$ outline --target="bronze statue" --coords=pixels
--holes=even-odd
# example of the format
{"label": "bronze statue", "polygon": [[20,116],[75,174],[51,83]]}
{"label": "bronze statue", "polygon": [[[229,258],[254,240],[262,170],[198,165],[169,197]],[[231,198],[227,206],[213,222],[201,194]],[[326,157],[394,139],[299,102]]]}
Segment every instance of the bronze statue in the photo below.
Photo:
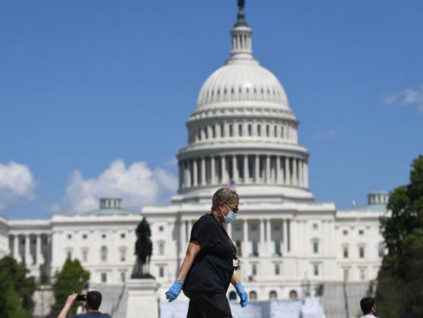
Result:
{"label": "bronze statue", "polygon": [[245,4],[245,0],[238,0],[238,7],[241,8],[239,9],[244,8]]}
{"label": "bronze statue", "polygon": [[148,222],[145,217],[144,217],[138,225],[136,229],[137,240],[135,244],[135,253],[137,257],[133,272],[130,278],[154,278],[149,272],[149,266],[153,247],[151,238],[151,230]]}

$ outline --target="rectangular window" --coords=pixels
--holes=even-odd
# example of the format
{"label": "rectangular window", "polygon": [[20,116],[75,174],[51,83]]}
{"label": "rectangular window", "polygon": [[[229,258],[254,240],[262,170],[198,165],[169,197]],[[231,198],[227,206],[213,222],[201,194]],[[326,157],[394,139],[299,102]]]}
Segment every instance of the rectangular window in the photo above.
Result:
{"label": "rectangular window", "polygon": [[348,258],[349,256],[349,251],[348,247],[343,247],[343,256],[344,258]]}
{"label": "rectangular window", "polygon": [[160,242],[159,245],[159,255],[162,256],[164,255],[164,242]]}
{"label": "rectangular window", "polygon": [[274,269],[274,274],[276,275],[280,275],[280,264],[275,264]]}
{"label": "rectangular window", "polygon": [[102,283],[106,283],[107,281],[107,273],[103,272],[102,274],[101,272],[101,281]]}
{"label": "rectangular window", "polygon": [[363,246],[359,247],[359,258],[365,258],[365,250]]}
{"label": "rectangular window", "polygon": [[313,266],[313,270],[314,276],[318,276],[319,274],[319,266],[318,264],[314,264]]}
{"label": "rectangular window", "polygon": [[161,277],[161,278],[165,276],[164,270],[164,266],[160,266],[159,269],[159,277]]}
{"label": "rectangular window", "polygon": [[319,243],[316,241],[314,241],[313,244],[313,253],[316,254],[319,252]]}
{"label": "rectangular window", "polygon": [[251,274],[254,275],[252,276],[257,275],[257,264],[252,264],[251,270],[252,268]]}
{"label": "rectangular window", "polygon": [[123,247],[121,250],[120,248],[120,260],[121,262],[125,262],[126,260],[126,251]]}

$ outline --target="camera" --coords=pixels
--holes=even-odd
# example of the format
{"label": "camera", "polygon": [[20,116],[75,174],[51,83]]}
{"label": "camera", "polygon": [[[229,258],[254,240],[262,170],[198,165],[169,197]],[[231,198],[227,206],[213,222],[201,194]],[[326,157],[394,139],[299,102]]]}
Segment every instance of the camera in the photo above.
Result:
{"label": "camera", "polygon": [[84,294],[78,294],[75,299],[75,301],[85,301],[86,299],[86,295]]}

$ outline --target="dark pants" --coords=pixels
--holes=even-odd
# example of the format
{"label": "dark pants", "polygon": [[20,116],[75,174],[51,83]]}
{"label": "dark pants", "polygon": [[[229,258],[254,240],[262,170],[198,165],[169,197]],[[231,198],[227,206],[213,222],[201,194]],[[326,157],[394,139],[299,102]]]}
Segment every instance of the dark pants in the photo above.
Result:
{"label": "dark pants", "polygon": [[188,311],[187,318],[232,318],[231,310],[229,304],[229,303],[225,293],[190,291],[184,291],[185,295],[190,299]]}

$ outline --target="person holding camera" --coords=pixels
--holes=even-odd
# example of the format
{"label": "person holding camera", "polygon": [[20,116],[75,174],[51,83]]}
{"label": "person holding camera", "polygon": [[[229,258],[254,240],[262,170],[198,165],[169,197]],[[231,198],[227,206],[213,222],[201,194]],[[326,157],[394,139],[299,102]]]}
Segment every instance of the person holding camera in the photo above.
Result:
{"label": "person holding camera", "polygon": [[183,289],[185,295],[190,299],[187,318],[228,318],[232,317],[231,311],[226,293],[231,282],[240,298],[240,306],[245,307],[248,303],[248,297],[243,287],[240,283],[236,271],[239,267],[239,261],[236,255],[236,248],[226,231],[223,225],[235,221],[238,212],[239,198],[236,192],[228,188],[221,188],[214,193],[211,211],[199,218],[192,228],[190,240],[185,257],[176,280],[166,293],[166,297],[169,302],[174,301]]}
{"label": "person holding camera", "polygon": [[101,293],[97,291],[91,291],[84,295],[72,294],[68,296],[67,300],[64,306],[59,314],[57,318],[66,318],[69,311],[75,301],[83,301],[85,306],[86,312],[85,314],[80,314],[72,316],[71,318],[111,318],[109,314],[101,313],[99,310],[100,304],[101,306],[102,297]]}

